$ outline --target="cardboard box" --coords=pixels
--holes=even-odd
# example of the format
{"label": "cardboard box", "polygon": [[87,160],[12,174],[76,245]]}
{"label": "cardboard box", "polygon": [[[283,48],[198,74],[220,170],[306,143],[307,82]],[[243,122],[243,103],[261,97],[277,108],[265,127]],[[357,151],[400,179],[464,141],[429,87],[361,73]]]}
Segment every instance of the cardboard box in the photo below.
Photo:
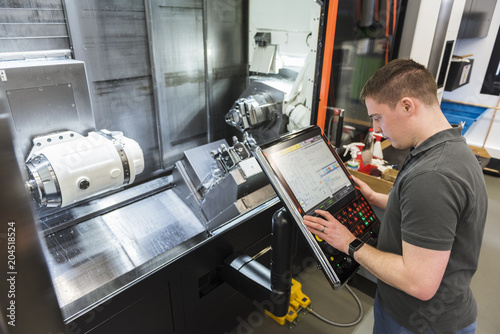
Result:
{"label": "cardboard box", "polygon": [[469,145],[469,146],[473,152],[480,164],[481,168],[485,169],[484,168],[489,162],[491,158],[491,157],[485,149],[481,147],[478,147]]}
{"label": "cardboard box", "polygon": [[387,168],[382,174],[382,179],[394,183],[397,177],[399,171],[391,168]]}
{"label": "cardboard box", "polygon": [[388,194],[393,185],[393,182],[388,181],[381,178],[374,177],[370,175],[356,171],[352,170],[349,170],[350,173],[362,181],[366,183],[375,191],[381,193]]}

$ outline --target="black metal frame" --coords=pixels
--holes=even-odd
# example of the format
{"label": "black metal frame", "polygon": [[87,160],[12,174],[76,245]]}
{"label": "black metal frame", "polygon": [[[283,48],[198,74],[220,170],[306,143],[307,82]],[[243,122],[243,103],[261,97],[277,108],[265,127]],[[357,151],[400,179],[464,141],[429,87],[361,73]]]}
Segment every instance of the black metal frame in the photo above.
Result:
{"label": "black metal frame", "polygon": [[272,222],[272,257],[269,269],[258,262],[253,258],[241,252],[236,253],[226,259],[220,273],[223,280],[248,297],[264,305],[264,308],[276,316],[281,317],[287,314],[289,305],[292,282],[292,274],[291,270],[292,260],[291,254],[295,248],[296,230],[293,221],[285,209],[280,209],[273,215]]}

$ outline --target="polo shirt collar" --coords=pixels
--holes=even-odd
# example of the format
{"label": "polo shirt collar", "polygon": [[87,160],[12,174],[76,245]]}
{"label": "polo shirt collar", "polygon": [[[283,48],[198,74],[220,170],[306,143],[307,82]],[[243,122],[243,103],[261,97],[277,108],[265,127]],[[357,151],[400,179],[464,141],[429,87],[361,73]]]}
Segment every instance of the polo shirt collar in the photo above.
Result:
{"label": "polo shirt collar", "polygon": [[454,127],[456,128],[447,129],[439,132],[430,137],[417,147],[411,149],[410,154],[413,158],[414,157],[426,151],[431,148],[436,146],[442,143],[452,140],[456,140],[462,137],[462,127]]}

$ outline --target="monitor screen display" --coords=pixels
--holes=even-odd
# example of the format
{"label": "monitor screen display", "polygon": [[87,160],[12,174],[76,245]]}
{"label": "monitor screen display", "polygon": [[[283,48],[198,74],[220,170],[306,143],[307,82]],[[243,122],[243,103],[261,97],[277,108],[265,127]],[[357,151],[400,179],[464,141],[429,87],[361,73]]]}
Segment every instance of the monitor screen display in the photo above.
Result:
{"label": "monitor screen display", "polygon": [[331,152],[325,141],[322,138],[320,134],[289,146],[284,147],[271,153],[270,157],[293,193],[304,212],[309,213],[317,209],[321,209],[325,210],[354,189],[348,177],[342,169],[340,163]]}

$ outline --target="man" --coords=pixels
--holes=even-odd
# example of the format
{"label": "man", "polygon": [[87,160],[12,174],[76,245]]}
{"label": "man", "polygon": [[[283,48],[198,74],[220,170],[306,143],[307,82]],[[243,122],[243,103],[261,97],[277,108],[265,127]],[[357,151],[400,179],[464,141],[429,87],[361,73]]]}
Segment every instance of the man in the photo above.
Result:
{"label": "man", "polygon": [[[412,150],[402,167],[389,195],[374,192],[368,185],[357,179],[355,181],[370,204],[386,210],[382,220],[377,249],[366,244],[352,250],[354,259],[378,278],[374,312],[375,316],[374,333],[474,333],[476,328],[477,306],[469,286],[472,276],[476,271],[487,211],[487,196],[482,171],[477,160],[461,135],[461,129],[451,127],[442,113],[436,94],[437,86],[431,73],[423,66],[409,59],[399,59],[390,62],[376,72],[367,82],[361,93],[361,100],[365,103],[375,131],[383,134],[395,148]],[[318,210],[319,217],[304,216],[304,223],[310,231],[339,250],[349,254],[349,246],[356,238],[328,212]]]}

